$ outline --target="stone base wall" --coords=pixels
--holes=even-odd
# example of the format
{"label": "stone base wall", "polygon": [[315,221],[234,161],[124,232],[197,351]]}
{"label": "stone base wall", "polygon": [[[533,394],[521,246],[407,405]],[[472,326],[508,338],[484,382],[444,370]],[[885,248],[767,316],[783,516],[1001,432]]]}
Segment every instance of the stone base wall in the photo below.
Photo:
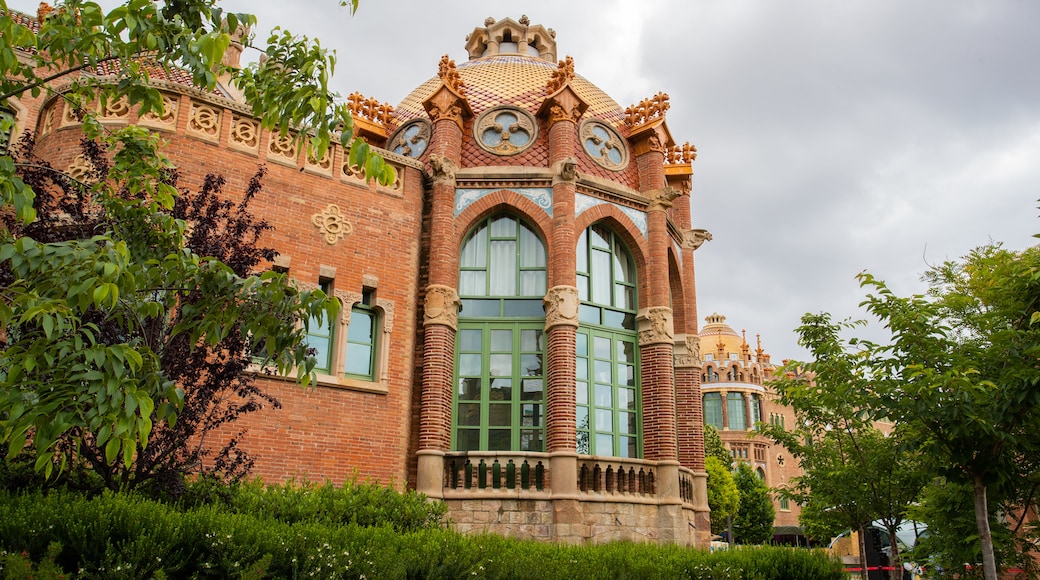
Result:
{"label": "stone base wall", "polygon": [[461,533],[492,533],[503,536],[573,544],[598,544],[621,541],[644,542],[698,546],[704,543],[697,532],[695,512],[688,507],[673,504],[627,503],[608,501],[585,501],[570,499],[511,499],[445,499],[453,527]]}

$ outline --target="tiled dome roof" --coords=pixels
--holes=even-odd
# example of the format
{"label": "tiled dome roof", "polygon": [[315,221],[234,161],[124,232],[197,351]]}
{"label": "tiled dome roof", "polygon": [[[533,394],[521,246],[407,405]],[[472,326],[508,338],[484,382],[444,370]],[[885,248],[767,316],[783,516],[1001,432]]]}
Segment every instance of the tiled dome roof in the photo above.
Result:
{"label": "tiled dome roof", "polygon": [[[557,69],[556,64],[537,57],[514,54],[501,54],[480,58],[460,63],[457,68],[466,88],[466,96],[475,116],[496,105],[515,105],[535,115],[546,96],[545,88],[552,75]],[[584,116],[598,118],[619,129],[624,123],[624,112],[616,102],[599,88],[578,74],[570,82],[570,87],[590,106]],[[418,117],[426,117],[422,102],[439,86],[440,78],[435,76],[414,90],[398,105],[395,114],[401,122]]]}

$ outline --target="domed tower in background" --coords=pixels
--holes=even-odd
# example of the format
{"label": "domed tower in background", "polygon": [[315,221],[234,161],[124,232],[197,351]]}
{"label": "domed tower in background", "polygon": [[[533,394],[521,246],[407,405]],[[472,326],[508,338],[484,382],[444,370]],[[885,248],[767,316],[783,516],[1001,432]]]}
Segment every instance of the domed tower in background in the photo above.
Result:
{"label": "domed tower in background", "polygon": [[[775,445],[771,439],[753,433],[755,425],[761,421],[782,426],[793,425],[794,411],[778,403],[776,393],[767,386],[777,368],[771,361],[770,355],[763,350],[760,336],[756,336],[756,347],[753,352],[746,338],[746,331],[737,332],[725,323],[726,317],[716,312],[705,318],[706,323],[699,331],[703,357],[701,381],[702,404],[705,424],[716,428],[735,461],[747,462],[770,488],[781,488],[787,485],[791,478],[801,474],[797,464],[783,446]],[[776,513],[775,525],[780,535],[797,535],[799,505],[784,499],[774,498]]]}

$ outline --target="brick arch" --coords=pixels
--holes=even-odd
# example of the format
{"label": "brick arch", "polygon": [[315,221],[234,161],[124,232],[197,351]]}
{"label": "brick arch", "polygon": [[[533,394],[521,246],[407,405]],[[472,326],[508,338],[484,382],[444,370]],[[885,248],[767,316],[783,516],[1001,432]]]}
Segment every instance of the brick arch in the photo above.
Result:
{"label": "brick arch", "polygon": [[551,235],[552,227],[552,221],[544,209],[538,206],[529,199],[515,192],[503,189],[485,195],[470,205],[460,214],[456,218],[455,236],[454,245],[461,252],[462,245],[473,227],[482,220],[494,214],[501,212],[511,213],[524,221],[527,226],[538,236],[546,247],[547,261],[551,259],[553,252]]}
{"label": "brick arch", "polygon": [[612,204],[603,203],[589,208],[576,218],[574,228],[575,236],[579,235],[592,225],[598,223],[605,224],[622,239],[635,261],[637,274],[639,308],[645,307],[649,294],[649,276],[647,271],[648,257],[648,246],[647,241],[629,217]]}
{"label": "brick arch", "polygon": [[690,318],[686,312],[690,306],[687,302],[686,295],[679,259],[673,246],[668,247],[668,276],[673,312],[673,325],[675,334],[686,334],[687,322]]}

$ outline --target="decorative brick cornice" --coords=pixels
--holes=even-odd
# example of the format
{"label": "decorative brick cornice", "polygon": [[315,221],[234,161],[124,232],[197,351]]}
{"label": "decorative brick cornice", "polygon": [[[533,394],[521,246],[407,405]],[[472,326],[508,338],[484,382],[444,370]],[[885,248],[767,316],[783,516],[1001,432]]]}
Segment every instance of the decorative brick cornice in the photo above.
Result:
{"label": "decorative brick cornice", "polygon": [[656,344],[664,344],[673,345],[674,341],[673,320],[673,313],[671,307],[655,306],[641,311],[637,316],[638,340],[640,346]]}
{"label": "decorative brick cornice", "polygon": [[430,154],[428,158],[430,169],[430,175],[432,180],[435,184],[440,183],[448,184],[454,187],[456,182],[456,172],[458,168],[450,158],[435,154]]}
{"label": "decorative brick cornice", "polygon": [[578,309],[580,302],[577,288],[572,286],[555,286],[549,289],[543,300],[545,307],[546,332],[557,326],[571,326],[575,328],[579,326],[578,315]]}
{"label": "decorative brick cornice", "polygon": [[448,286],[435,284],[427,287],[424,303],[424,317],[423,326],[438,325],[447,326],[457,331],[458,314],[461,304],[456,289]]}

